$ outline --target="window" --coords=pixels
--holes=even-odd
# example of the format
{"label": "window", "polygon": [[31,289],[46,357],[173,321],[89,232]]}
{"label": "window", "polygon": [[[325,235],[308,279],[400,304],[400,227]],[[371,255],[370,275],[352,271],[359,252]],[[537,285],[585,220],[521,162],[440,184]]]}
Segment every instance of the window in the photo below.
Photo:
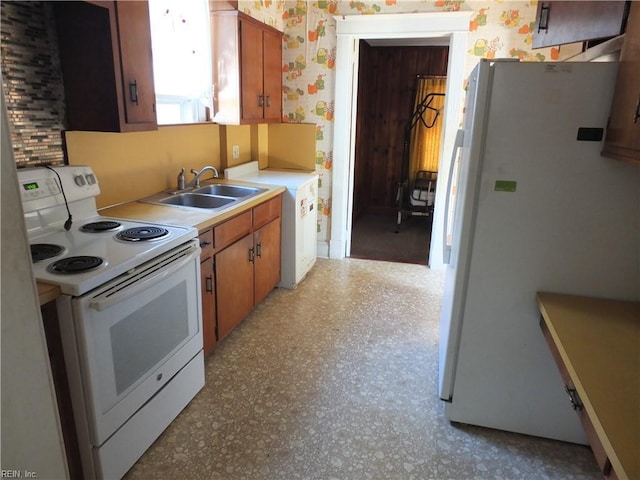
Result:
{"label": "window", "polygon": [[204,122],[210,119],[212,82],[209,13],[208,0],[149,0],[153,57],[153,64],[158,124],[170,124]]}

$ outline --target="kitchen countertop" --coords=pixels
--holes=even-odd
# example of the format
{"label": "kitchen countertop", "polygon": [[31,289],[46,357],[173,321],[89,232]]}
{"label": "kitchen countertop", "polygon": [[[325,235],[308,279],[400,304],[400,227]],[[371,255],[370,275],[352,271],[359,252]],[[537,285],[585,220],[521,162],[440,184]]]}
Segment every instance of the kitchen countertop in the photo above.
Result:
{"label": "kitchen countertop", "polygon": [[537,298],[544,322],[548,328],[588,415],[611,463],[619,479],[640,479],[640,377],[640,303],[549,293],[538,293]]}
{"label": "kitchen countertop", "polygon": [[42,306],[49,302],[53,301],[61,295],[61,291],[59,286],[53,285],[46,283],[40,282],[36,282],[40,306]]}
{"label": "kitchen countertop", "polygon": [[[153,223],[182,226],[196,227],[199,231],[208,228],[232,217],[280,194],[286,191],[285,187],[279,186],[259,184],[237,180],[228,180],[220,178],[212,181],[202,181],[202,186],[216,183],[244,185],[262,188],[266,191],[242,201],[230,208],[211,213],[205,209],[201,209],[145,203],[139,200],[104,208],[98,211],[101,216],[134,220]],[[57,298],[61,293],[59,287],[36,281],[41,306]]]}

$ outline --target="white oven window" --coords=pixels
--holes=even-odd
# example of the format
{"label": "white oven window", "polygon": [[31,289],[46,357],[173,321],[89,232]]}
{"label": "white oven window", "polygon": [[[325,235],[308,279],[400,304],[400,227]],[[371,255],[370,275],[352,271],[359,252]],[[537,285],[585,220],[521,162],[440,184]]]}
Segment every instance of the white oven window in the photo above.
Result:
{"label": "white oven window", "polygon": [[110,328],[110,332],[116,391],[118,396],[138,381],[184,341],[189,335],[189,326],[186,316],[188,299],[186,282],[181,282],[153,301],[121,320]]}

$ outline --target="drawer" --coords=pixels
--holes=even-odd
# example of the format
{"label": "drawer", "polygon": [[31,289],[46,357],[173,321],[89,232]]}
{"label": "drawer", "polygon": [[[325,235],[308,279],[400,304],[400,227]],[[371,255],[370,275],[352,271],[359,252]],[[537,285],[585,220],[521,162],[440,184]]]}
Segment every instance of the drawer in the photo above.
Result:
{"label": "drawer", "polygon": [[253,208],[253,225],[254,229],[257,229],[268,223],[272,220],[280,216],[281,216],[282,202],[282,195],[278,195],[278,196],[268,201]]}
{"label": "drawer", "polygon": [[250,233],[252,225],[252,211],[247,211],[214,227],[214,242],[216,251],[220,250]]}
{"label": "drawer", "polygon": [[211,256],[212,256],[214,244],[213,243],[213,229],[210,228],[201,232],[198,237],[200,246],[202,250],[201,255],[201,260],[203,260]]}

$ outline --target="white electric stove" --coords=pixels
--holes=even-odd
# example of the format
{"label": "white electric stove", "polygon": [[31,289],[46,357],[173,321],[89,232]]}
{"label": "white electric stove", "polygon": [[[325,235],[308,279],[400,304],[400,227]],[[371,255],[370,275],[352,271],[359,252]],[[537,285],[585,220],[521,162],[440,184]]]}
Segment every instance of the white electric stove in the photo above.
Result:
{"label": "white electric stove", "polygon": [[87,166],[32,167],[17,171],[36,280],[60,286],[62,294],[56,301],[62,343],[84,478],[121,478],[204,385],[199,248],[196,228],[154,224],[99,216],[94,198],[100,193],[97,177]]}

